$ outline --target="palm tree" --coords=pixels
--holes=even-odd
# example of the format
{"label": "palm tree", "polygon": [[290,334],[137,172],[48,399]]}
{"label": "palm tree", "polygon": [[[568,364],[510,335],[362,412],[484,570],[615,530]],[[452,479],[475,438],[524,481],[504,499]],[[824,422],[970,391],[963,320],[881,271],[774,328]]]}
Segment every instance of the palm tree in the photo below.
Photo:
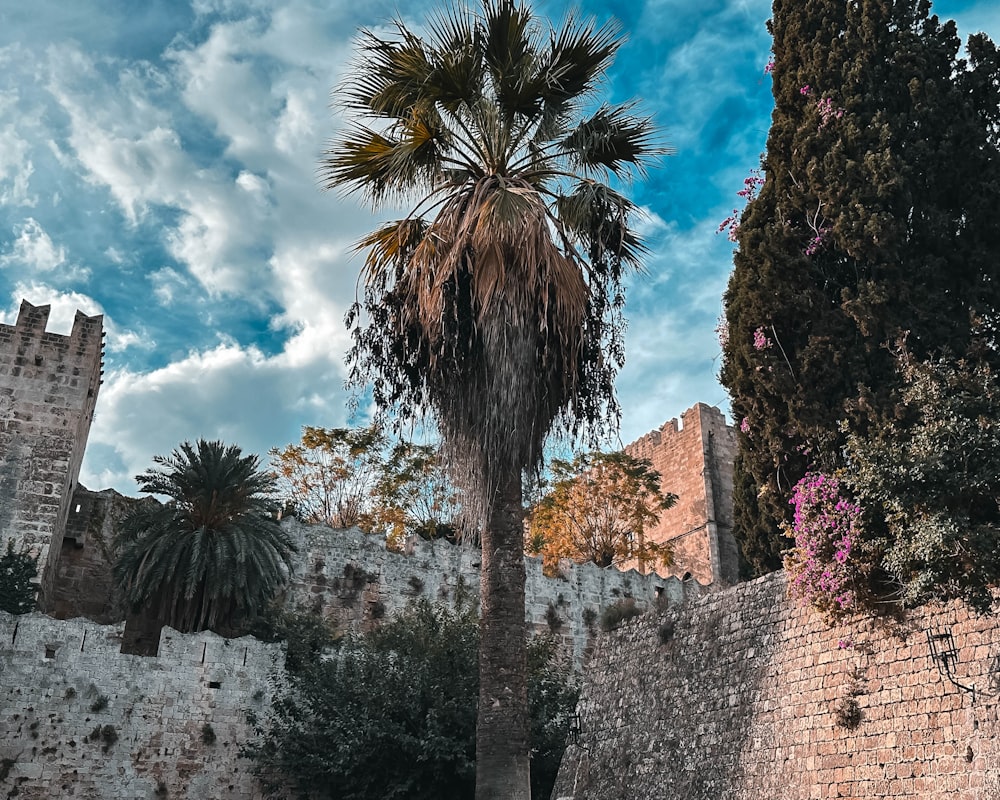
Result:
{"label": "palm tree", "polygon": [[161,469],[151,468],[136,478],[142,492],[170,497],[166,504],[143,500],[122,520],[115,541],[117,557],[113,573],[127,603],[135,610],[147,610],[163,622],[181,631],[195,631],[218,626],[230,626],[258,615],[284,584],[292,568],[291,555],[297,548],[273,517],[273,478],[259,470],[257,455],[243,456],[239,447],[199,439],[195,445],[185,441],[169,456],[155,456],[153,460]]}
{"label": "palm tree", "polygon": [[394,199],[411,201],[409,215],[372,231],[358,245],[367,251],[363,295],[347,315],[356,340],[349,357],[355,385],[370,383],[377,407],[403,421],[430,414],[442,437],[442,452],[462,493],[467,524],[480,534],[482,547],[480,689],[477,741],[477,798],[529,798],[525,648],[522,476],[541,464],[543,443],[551,430],[598,439],[618,421],[612,381],[623,361],[622,280],[627,269],[638,265],[644,249],[629,223],[635,207],[606,181],[642,169],[647,158],[659,152],[651,120],[635,116],[633,106],[594,105],[595,92],[621,43],[617,26],[569,18],[555,30],[515,0],[484,0],[481,9],[453,8],[433,16],[421,37],[396,20],[392,34],[362,31],[358,59],[340,93],[352,121],[324,155],[321,172],[326,187],[361,193],[377,209]]}

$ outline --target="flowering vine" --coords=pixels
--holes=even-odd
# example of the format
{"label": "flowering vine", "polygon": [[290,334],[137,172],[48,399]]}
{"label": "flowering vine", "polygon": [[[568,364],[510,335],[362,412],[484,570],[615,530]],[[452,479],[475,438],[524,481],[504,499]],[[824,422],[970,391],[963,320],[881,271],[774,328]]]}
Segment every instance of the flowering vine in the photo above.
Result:
{"label": "flowering vine", "polygon": [[772,346],[773,342],[765,335],[763,327],[759,327],[754,331],[753,340],[753,348],[758,351],[768,349]]}
{"label": "flowering vine", "polygon": [[723,351],[728,346],[730,333],[728,320],[723,313],[719,318],[716,326],[714,330],[718,338],[719,343]]}
{"label": "flowering vine", "polygon": [[854,611],[859,601],[856,587],[858,582],[857,568],[850,557],[861,536],[861,507],[846,496],[838,478],[810,471],[795,485],[790,502],[795,508],[792,529],[795,545],[784,561],[790,578],[789,593],[833,617]]}
{"label": "flowering vine", "polygon": [[[753,169],[743,182],[743,187],[736,195],[743,198],[747,205],[756,199],[760,187],[764,184],[765,180],[761,175],[760,169]],[[727,237],[731,242],[736,242],[741,212],[737,209],[733,209],[732,213],[717,227],[717,234],[728,230]]]}

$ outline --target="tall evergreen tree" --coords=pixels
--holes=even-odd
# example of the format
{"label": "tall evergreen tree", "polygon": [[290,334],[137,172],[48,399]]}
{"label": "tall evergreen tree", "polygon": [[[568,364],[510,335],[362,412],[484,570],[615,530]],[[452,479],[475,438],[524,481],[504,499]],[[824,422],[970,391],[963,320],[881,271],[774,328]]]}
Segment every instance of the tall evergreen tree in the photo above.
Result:
{"label": "tall evergreen tree", "polygon": [[972,316],[993,317],[1000,291],[1000,160],[998,154],[1000,64],[994,44],[982,34],[969,39],[968,60],[961,58],[956,26],[931,14],[929,0],[774,0],[772,21],[774,113],[762,167],[766,179],[738,225],[735,268],[724,299],[728,331],[722,374],[741,427],[736,521],[745,554],[758,572],[780,567],[781,524],[790,518],[789,489],[810,469],[836,469],[848,431],[862,434],[892,416],[901,383],[887,345],[907,333],[909,350],[919,359],[946,350],[966,354],[974,337]]}

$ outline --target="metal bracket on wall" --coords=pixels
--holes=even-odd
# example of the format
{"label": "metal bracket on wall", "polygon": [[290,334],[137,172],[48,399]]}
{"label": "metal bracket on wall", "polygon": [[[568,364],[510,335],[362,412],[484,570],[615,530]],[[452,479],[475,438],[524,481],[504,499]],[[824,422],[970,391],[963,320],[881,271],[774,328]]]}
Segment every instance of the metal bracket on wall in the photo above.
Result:
{"label": "metal bracket on wall", "polygon": [[931,657],[936,665],[941,676],[948,679],[952,684],[961,690],[972,694],[972,704],[975,705],[976,695],[975,685],[968,686],[958,681],[953,674],[953,670],[958,664],[958,651],[950,629],[945,628],[935,631],[928,629],[926,633]]}

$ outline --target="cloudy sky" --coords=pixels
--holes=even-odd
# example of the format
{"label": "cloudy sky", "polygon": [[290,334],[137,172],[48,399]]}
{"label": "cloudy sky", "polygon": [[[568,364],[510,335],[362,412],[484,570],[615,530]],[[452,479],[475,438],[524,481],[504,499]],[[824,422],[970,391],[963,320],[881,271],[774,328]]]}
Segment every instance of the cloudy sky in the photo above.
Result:
{"label": "cloudy sky", "polygon": [[[344,364],[348,338],[343,322],[361,262],[351,245],[377,221],[360,202],[320,190],[317,181],[318,156],[343,121],[330,109],[330,90],[343,78],[357,28],[382,26],[396,14],[419,24],[430,4],[424,0],[73,0],[0,1],[0,322],[13,323],[20,300],[53,306],[49,329],[67,334],[75,310],[106,315],[105,378],[81,478],[86,486],[135,493],[134,475],[186,438],[223,438],[258,454],[297,439],[302,425],[339,426],[349,421]],[[612,102],[640,99],[677,150],[630,193],[649,214],[645,229],[652,252],[646,274],[631,281],[626,366],[617,384],[624,414],[620,441],[629,442],[699,401],[726,407],[726,394],[717,382],[719,348],[714,331],[731,262],[731,244],[715,230],[736,204],[735,193],[763,150],[770,116],[768,0],[586,0],[575,6],[600,21],[616,16],[628,38],[608,81],[607,93]],[[1000,9],[994,0],[937,0],[935,11],[958,20],[963,36],[980,29],[1000,36]],[[538,12],[559,21],[571,6],[563,0],[537,0]]]}

